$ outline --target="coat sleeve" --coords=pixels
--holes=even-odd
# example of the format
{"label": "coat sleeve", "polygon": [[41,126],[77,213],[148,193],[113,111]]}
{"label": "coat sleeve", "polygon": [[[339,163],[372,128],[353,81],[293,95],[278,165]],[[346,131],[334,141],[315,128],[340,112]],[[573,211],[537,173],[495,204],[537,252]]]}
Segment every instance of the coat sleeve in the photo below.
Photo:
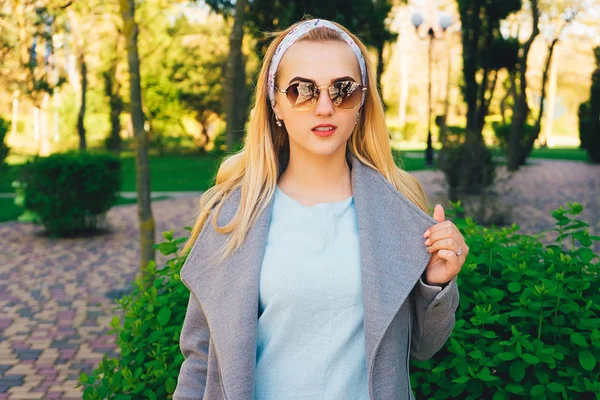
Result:
{"label": "coat sleeve", "polygon": [[186,314],[180,336],[180,348],[184,357],[184,361],[180,369],[176,389],[173,395],[173,400],[202,400],[205,390],[207,377],[208,351],[210,335],[205,315],[201,308],[200,303],[193,293],[190,293]]}
{"label": "coat sleeve", "polygon": [[459,301],[459,293],[455,276],[443,289],[439,286],[432,286],[425,284],[421,277],[412,292],[413,300],[413,315],[411,339],[411,357],[417,360],[426,360],[430,358],[441,349],[449,337],[454,327],[455,321],[455,314]]}

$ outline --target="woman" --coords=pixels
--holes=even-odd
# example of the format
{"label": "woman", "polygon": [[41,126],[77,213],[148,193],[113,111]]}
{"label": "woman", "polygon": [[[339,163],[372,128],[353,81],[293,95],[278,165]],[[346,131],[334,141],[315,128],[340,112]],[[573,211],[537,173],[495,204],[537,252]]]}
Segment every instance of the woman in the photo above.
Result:
{"label": "woman", "polygon": [[218,171],[216,185],[201,196],[201,211],[184,251],[192,248],[180,275],[191,294],[179,344],[184,357],[173,399],[412,399],[409,378],[409,358],[427,359],[440,349],[452,330],[459,296],[456,279],[469,250],[455,225],[444,219],[443,208],[437,205],[432,219],[428,214],[428,201],[419,183],[410,175],[394,166],[381,100],[365,46],[342,26],[325,20],[308,20],[296,24],[276,36],[268,49],[258,79],[254,105],[243,150],[225,160]]}

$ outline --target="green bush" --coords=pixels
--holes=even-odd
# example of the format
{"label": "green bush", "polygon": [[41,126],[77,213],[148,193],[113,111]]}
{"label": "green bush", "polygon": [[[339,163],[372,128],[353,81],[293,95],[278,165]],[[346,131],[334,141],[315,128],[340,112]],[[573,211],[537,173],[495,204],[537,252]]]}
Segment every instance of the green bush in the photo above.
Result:
{"label": "green bush", "polygon": [[154,246],[165,255],[174,255],[165,267],[157,270],[153,262],[149,263],[136,280],[132,293],[124,296],[117,303],[124,317],[122,323],[118,316],[113,317],[110,334],[116,334],[116,342],[120,350],[120,358],[109,358],[105,356],[95,371],[89,376],[82,372],[79,382],[84,387],[83,400],[108,399],[168,399],[174,391],[183,358],[179,348],[179,338],[186,312],[189,295],[189,291],[178,277],[186,257],[178,255],[178,248],[188,238],[173,238],[173,232],[163,232],[166,242]]}
{"label": "green bush", "polygon": [[496,176],[495,163],[489,149],[481,142],[468,142],[463,139],[464,133],[455,127],[448,127],[446,139],[444,145],[438,154],[436,165],[444,174],[447,183],[449,188],[449,197],[451,201],[457,201],[465,195],[480,194],[488,187],[493,184]]}
{"label": "green bush", "polygon": [[116,202],[122,179],[120,169],[121,164],[119,159],[109,154],[92,154],[84,152],[71,152],[52,155],[48,157],[38,157],[20,167],[20,176],[18,180],[24,184],[25,191],[23,207],[37,214],[47,233],[53,236],[68,236],[96,228],[102,217]]}
{"label": "green bush", "polygon": [[[544,246],[537,237],[518,234],[518,227],[500,229],[477,226],[469,219],[454,219],[470,247],[469,257],[459,276],[460,300],[455,329],[445,347],[428,361],[411,361],[411,383],[418,399],[438,399],[461,398],[465,399],[546,398],[589,398],[583,395],[600,392],[600,368],[595,367],[600,358],[600,321],[596,316],[600,310],[598,271],[598,256],[591,251],[592,242],[600,238],[588,235],[587,224],[574,219],[582,209],[578,204],[571,204],[568,210],[560,209],[552,213],[557,221],[557,243]],[[136,281],[132,293],[119,300],[117,307],[125,318],[114,317],[111,327],[121,354],[118,358],[105,357],[90,377],[82,373],[79,381],[84,390],[83,399],[169,399],[174,390],[183,358],[179,348],[179,338],[188,303],[189,291],[180,281],[179,273],[186,257],[179,254],[179,247],[187,238],[173,238],[173,232],[164,232],[165,242],[155,246],[164,254],[174,256],[160,271],[151,262]],[[565,239],[570,240],[570,247],[560,245]]]}
{"label": "green bush", "polygon": [[590,99],[586,102],[581,104],[578,111],[579,121],[579,132],[581,144],[581,148],[586,150],[591,160],[596,163],[600,163],[600,46],[595,49],[596,62],[597,67],[592,76],[592,83],[590,91]]}
{"label": "green bush", "polygon": [[[492,127],[497,138],[499,143],[500,147],[505,155],[507,155],[509,150],[508,146],[509,140],[509,135],[511,127],[511,123],[505,124],[498,122],[493,122]],[[534,126],[529,124],[525,124],[523,128],[524,131],[520,137],[520,148],[525,147],[526,143],[530,140],[532,136],[536,134]]]}
{"label": "green bush", "polygon": [[9,131],[10,126],[9,122],[0,117],[0,171],[2,171],[5,164],[6,159],[10,150],[8,146],[5,142],[6,137]]}
{"label": "green bush", "polygon": [[600,392],[600,369],[596,365],[600,360],[600,283],[598,276],[600,263],[592,248],[593,241],[599,241],[600,237],[589,235],[587,224],[576,219],[583,207],[571,202],[567,211],[562,208],[552,213],[557,222],[554,230],[558,234],[554,244],[543,245],[538,237],[519,234],[517,225],[499,230],[476,226],[470,219],[454,221],[463,233],[470,248],[470,254],[458,278],[460,301],[454,330],[444,348],[428,361],[412,361],[411,380],[418,399],[504,399],[513,398],[536,399],[585,399],[597,397]]}

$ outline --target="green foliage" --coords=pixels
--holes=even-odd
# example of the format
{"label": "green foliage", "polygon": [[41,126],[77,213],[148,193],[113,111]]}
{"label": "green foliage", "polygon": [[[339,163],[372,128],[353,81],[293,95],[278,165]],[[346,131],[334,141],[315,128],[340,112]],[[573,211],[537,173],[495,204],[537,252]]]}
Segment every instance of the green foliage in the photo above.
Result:
{"label": "green foliage", "polygon": [[513,69],[516,64],[515,59],[517,42],[504,40],[500,32],[500,22],[512,13],[521,10],[522,0],[489,1],[471,0],[457,0],[458,10],[460,15],[463,51],[463,82],[462,89],[464,98],[468,108],[467,115],[467,124],[468,134],[480,140],[485,118],[488,112],[489,102],[481,93],[488,91],[488,86],[492,71],[505,67]]}
{"label": "green foliage", "polygon": [[183,359],[179,346],[179,338],[189,299],[189,291],[180,281],[179,273],[187,257],[179,254],[178,248],[188,239],[184,237],[174,239],[172,231],[162,233],[166,241],[153,246],[163,254],[173,256],[164,268],[158,269],[151,261],[136,280],[131,294],[123,296],[117,303],[117,308],[122,311],[123,320],[117,316],[113,317],[110,333],[116,335],[116,342],[120,349],[120,355],[117,359],[105,356],[92,375],[81,374],[79,381],[84,390],[82,398],[86,400],[109,399],[165,399],[170,398],[175,389],[177,378]]}
{"label": "green foliage", "polygon": [[592,76],[592,83],[590,91],[590,99],[586,102],[581,104],[578,111],[579,121],[579,132],[581,144],[581,148],[586,150],[591,160],[596,163],[600,163],[600,47],[595,48],[595,54],[597,67]]}
{"label": "green foliage", "polygon": [[451,201],[455,201],[459,200],[462,194],[479,194],[486,188],[493,184],[496,175],[495,170],[495,165],[491,151],[487,148],[483,142],[465,140],[465,129],[460,127],[452,126],[448,126],[446,135],[443,146],[438,155],[436,162],[437,167],[444,173],[446,181],[449,187],[449,197]]}
{"label": "green foliage", "polygon": [[[511,125],[510,123],[504,124],[500,122],[494,121],[492,124],[493,129],[502,150],[505,155],[509,154],[508,153],[509,137],[510,133]],[[536,133],[535,127],[529,124],[525,124],[523,128],[523,133],[519,136],[520,146],[519,148],[523,148],[530,140]]]}
{"label": "green foliage", "polygon": [[6,120],[0,117],[0,173],[4,168],[6,159],[10,150],[9,146],[5,142],[6,137],[9,131],[10,123]]}
{"label": "green foliage", "polygon": [[56,153],[48,157],[38,157],[20,167],[20,176],[18,180],[24,184],[25,194],[23,207],[36,213],[47,232],[52,236],[68,236],[91,229],[96,228],[101,216],[105,213],[115,204],[121,183],[120,159],[108,154],[92,154],[84,152]]}
{"label": "green foliage", "polygon": [[[206,138],[203,143],[196,143],[204,147],[209,141],[207,137],[208,133],[213,127],[215,119],[224,119],[223,96],[223,73],[228,51],[227,39],[229,28],[222,18],[212,15],[206,22],[200,23],[191,20],[182,14],[169,23],[166,15],[159,19],[159,25],[155,20],[151,29],[155,37],[155,43],[150,43],[154,48],[147,62],[142,65],[143,75],[144,104],[151,128],[151,147],[157,149],[161,154],[168,151],[178,151],[186,144],[193,144],[182,122],[182,116],[191,115],[198,126],[196,130]],[[156,46],[156,42],[166,44]]]}
{"label": "green foliage", "polygon": [[[392,7],[392,2],[388,0],[381,1],[363,0],[338,0],[334,2],[326,2],[318,0],[297,0],[291,1],[253,0],[248,10],[248,29],[252,36],[258,39],[257,53],[261,59],[264,54],[269,41],[265,39],[264,32],[283,30],[308,15],[318,18],[328,19],[340,23],[361,38],[366,45],[378,48],[388,41],[395,40],[395,35],[386,26],[386,19]],[[230,14],[235,7],[235,2],[230,0],[207,0],[206,3],[215,11],[226,15]]]}
{"label": "green foliage", "polygon": [[[560,208],[552,213],[556,221],[556,243],[544,246],[537,236],[519,235],[517,226],[501,229],[480,227],[468,219],[454,219],[470,247],[470,254],[459,276],[460,301],[455,328],[446,346],[429,361],[411,361],[411,383],[418,399],[505,399],[514,397],[532,399],[584,398],[600,391],[600,369],[596,368],[600,358],[600,321],[596,316],[600,310],[600,283],[596,278],[600,264],[598,255],[592,251],[592,243],[600,238],[589,235],[587,223],[575,219],[583,208],[578,203],[569,203],[568,209]],[[178,252],[187,238],[174,238],[172,230],[163,233],[165,241],[154,246],[163,254],[172,257],[161,270],[151,262],[136,280],[132,293],[120,299],[116,305],[124,319],[114,316],[111,326],[121,353],[117,358],[104,357],[92,375],[81,374],[79,381],[84,390],[84,400],[149,398],[164,399],[171,397],[183,359],[179,346],[179,337],[187,307],[190,292],[181,282],[179,273],[187,257]],[[458,203],[447,214],[450,218],[461,211]]]}
{"label": "green foliage", "polygon": [[593,241],[599,241],[600,237],[589,235],[588,224],[576,219],[584,207],[576,203],[570,203],[567,209],[560,208],[552,213],[556,221],[554,231],[557,235],[554,244],[543,245],[538,236],[520,235],[518,226],[501,229],[490,229],[475,225],[471,219],[454,221],[465,237],[470,249],[470,254],[459,275],[460,303],[456,317],[456,325],[445,347],[428,361],[412,361],[411,380],[418,399],[505,399],[512,398],[545,399],[597,398],[600,391],[600,327],[600,283],[597,278],[600,265],[599,256],[592,251]]}

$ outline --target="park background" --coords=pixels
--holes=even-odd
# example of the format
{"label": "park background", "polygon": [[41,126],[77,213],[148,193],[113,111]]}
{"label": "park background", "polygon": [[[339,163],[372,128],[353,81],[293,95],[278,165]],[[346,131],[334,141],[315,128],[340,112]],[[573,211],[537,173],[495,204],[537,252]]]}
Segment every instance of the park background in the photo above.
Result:
{"label": "park background", "polygon": [[[232,1],[132,0],[110,1],[6,0],[0,6],[0,255],[1,293],[0,398],[82,398],[109,398],[109,391],[142,398],[167,398],[173,389],[181,359],[176,340],[188,294],[177,273],[185,258],[179,251],[198,210],[198,195],[212,185],[221,159],[239,150],[259,66],[267,44],[266,33],[284,28],[306,15],[336,20],[357,34],[369,47],[383,97],[392,147],[398,164],[419,178],[431,200],[443,204],[466,236],[472,253],[461,277],[461,302],[452,338],[432,363],[413,362],[413,386],[419,398],[482,397],[566,398],[600,392],[596,362],[600,362],[599,290],[597,282],[600,221],[600,2],[591,0],[482,2],[474,0],[369,1]],[[475,333],[488,342],[464,343]],[[428,160],[428,135],[434,158]]]}

